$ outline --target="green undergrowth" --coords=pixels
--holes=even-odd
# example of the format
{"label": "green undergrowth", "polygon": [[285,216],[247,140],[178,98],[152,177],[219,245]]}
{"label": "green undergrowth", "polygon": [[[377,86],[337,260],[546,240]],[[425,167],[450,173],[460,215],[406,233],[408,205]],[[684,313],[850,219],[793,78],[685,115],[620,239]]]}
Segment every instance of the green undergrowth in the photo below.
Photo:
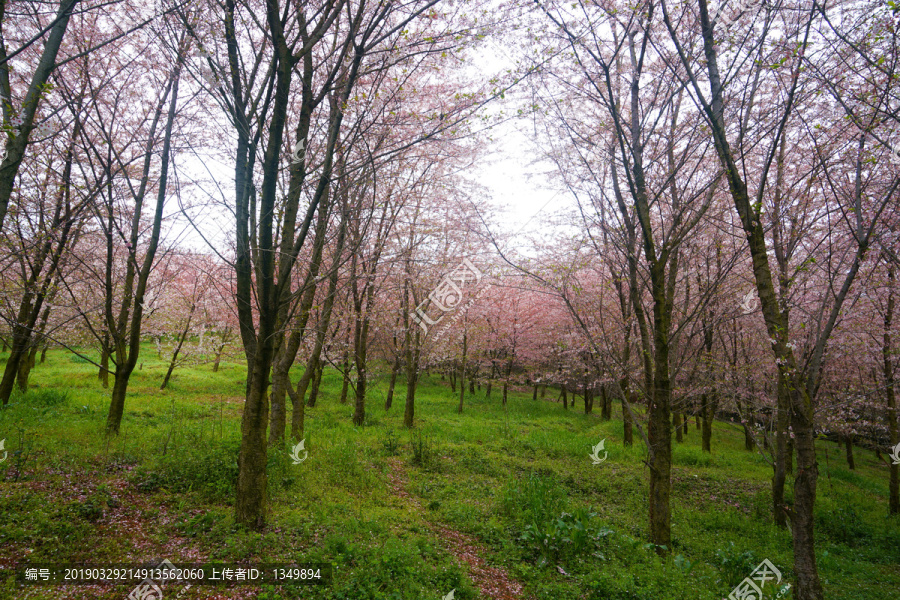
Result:
{"label": "green undergrowth", "polygon": [[[785,583],[794,583],[790,534],[772,524],[769,464],[760,454],[744,450],[742,429],[729,423],[715,423],[712,454],[703,453],[693,421],[684,442],[675,445],[672,475],[672,544],[662,553],[648,541],[647,457],[636,431],[634,447],[623,446],[618,408],[612,422],[584,414],[579,403],[566,411],[550,397],[534,402],[527,390],[512,391],[506,406],[480,391],[465,400],[463,414],[457,414],[458,395],[437,377],[424,375],[417,396],[415,429],[402,427],[404,389],[398,384],[393,409],[384,411],[387,375],[374,369],[364,427],[351,425],[352,406],[339,404],[341,375],[327,370],[318,404],[306,410],[303,461],[292,460],[292,442],[269,448],[267,526],[261,534],[236,528],[233,518],[245,371],[241,362],[225,361],[217,374],[208,363],[180,368],[167,390],[158,390],[166,367],[148,343],[132,380],[119,436],[104,435],[109,399],[89,361],[55,349],[31,374],[32,388],[0,411],[0,436],[9,455],[0,465],[0,544],[5,565],[48,562],[139,563],[167,558],[173,562],[329,562],[333,567],[334,581],[323,587],[264,586],[223,591],[201,586],[182,591],[180,599],[213,598],[399,600],[441,599],[454,589],[455,599],[474,600],[480,597],[472,572],[441,537],[440,528],[457,530],[477,544],[482,559],[522,584],[527,598],[545,600],[720,600],[765,558],[778,567]],[[871,454],[857,449],[856,470],[848,470],[836,445],[819,441],[820,473],[815,520],[819,569],[829,599],[884,600],[885,590],[900,589],[900,519],[887,519],[887,468]],[[83,588],[22,587],[3,570],[0,598],[124,598],[129,587]],[[604,460],[597,465],[590,457],[592,447],[605,439]],[[395,481],[401,482],[408,496],[395,494]]]}

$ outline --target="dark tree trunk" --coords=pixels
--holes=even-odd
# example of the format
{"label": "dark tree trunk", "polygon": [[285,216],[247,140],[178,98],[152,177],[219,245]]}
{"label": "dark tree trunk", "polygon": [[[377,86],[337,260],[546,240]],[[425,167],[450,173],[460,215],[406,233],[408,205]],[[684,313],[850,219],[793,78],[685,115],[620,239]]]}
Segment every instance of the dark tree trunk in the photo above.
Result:
{"label": "dark tree trunk", "polygon": [[852,436],[848,435],[844,437],[844,442],[845,446],[847,463],[850,470],[855,470],[855,464],[853,452]]}
{"label": "dark tree trunk", "polygon": [[[312,378],[310,385],[309,401],[308,406],[314,406],[317,402],[318,395],[320,391],[321,380],[324,372],[324,365],[320,361],[312,373]],[[303,409],[304,407],[303,403],[301,402],[300,408]]]}
{"label": "dark tree trunk", "polygon": [[584,394],[584,410],[585,414],[591,414],[593,406],[593,390],[589,388],[586,388]]}
{"label": "dark tree trunk", "polygon": [[[627,402],[623,395],[622,401],[623,423],[623,442],[625,446],[633,446],[633,426],[631,416],[626,406]],[[632,403],[633,405],[634,397],[632,394]]]}
{"label": "dark tree trunk", "polygon": [[489,400],[491,396],[492,383],[493,382],[489,379],[486,384],[485,389],[485,400]]}
{"label": "dark tree trunk", "polygon": [[349,364],[344,364],[345,368],[343,378],[341,391],[340,398],[340,404],[346,404],[347,402],[348,390],[350,382]]}
{"label": "dark tree trunk", "polygon": [[[561,396],[564,410],[568,410],[568,403],[567,390],[565,385],[563,385],[562,388],[562,394]],[[504,393],[505,391],[505,386],[504,388]],[[505,397],[505,392],[504,394],[504,399]]]}
{"label": "dark tree trunk", "polygon": [[[697,420],[698,425],[701,425],[701,444],[702,450],[711,454],[711,445],[712,427],[718,403],[713,393],[707,393],[701,394],[701,414]],[[700,420],[702,416],[702,426]]]}
{"label": "dark tree trunk", "polygon": [[607,389],[606,385],[600,386],[601,406],[601,420],[606,421],[611,420],[611,399]]}
{"label": "dark tree trunk", "polygon": [[672,416],[672,420],[676,435],[676,442],[680,443],[683,442],[681,413],[675,411]]}
{"label": "dark tree trunk", "polygon": [[116,365],[114,376],[114,382],[111,397],[110,407],[107,422],[107,429],[117,434],[124,414],[124,406],[129,379],[133,371],[134,365],[127,364]]}
{"label": "dark tree trunk", "polygon": [[463,339],[463,345],[461,362],[459,370],[459,380],[460,388],[458,410],[459,415],[463,413],[463,408],[465,389],[465,380],[464,382],[467,353],[467,332],[464,332]]}
{"label": "dark tree trunk", "polygon": [[398,353],[392,366],[392,367],[388,390],[385,402],[385,410],[391,410],[392,402],[396,383],[401,365],[400,356]]}

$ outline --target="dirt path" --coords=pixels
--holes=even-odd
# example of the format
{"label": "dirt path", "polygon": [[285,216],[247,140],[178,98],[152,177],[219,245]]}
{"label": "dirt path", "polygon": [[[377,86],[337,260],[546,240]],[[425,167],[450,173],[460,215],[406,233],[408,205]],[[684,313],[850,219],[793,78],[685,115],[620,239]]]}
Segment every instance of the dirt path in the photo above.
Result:
{"label": "dirt path", "polygon": [[[466,534],[426,520],[426,525],[435,532],[447,551],[454,555],[458,561],[466,563],[469,567],[470,576],[485,598],[493,600],[521,600],[525,598],[521,584],[512,579],[506,571],[500,568],[489,566],[482,557],[490,552]],[[395,494],[409,504],[420,514],[425,514],[418,499],[410,495],[405,489],[403,466],[398,458],[390,459],[389,485]]]}

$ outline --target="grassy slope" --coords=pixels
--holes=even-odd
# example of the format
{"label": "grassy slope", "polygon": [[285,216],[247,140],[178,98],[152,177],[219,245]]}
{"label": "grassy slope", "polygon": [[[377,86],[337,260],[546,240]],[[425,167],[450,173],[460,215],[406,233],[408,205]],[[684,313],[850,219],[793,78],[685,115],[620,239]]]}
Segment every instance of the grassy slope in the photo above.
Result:
{"label": "grassy slope", "polygon": [[[757,453],[744,452],[742,432],[726,423],[715,426],[712,457],[699,451],[699,432],[692,426],[685,443],[675,446],[672,556],[662,559],[645,545],[647,476],[642,445],[621,446],[621,420],[606,423],[549,401],[532,402],[530,394],[513,393],[505,411],[495,390],[494,399],[467,398],[464,414],[456,414],[457,397],[436,378],[424,377],[417,401],[417,428],[413,434],[402,429],[402,387],[392,412],[383,411],[384,380],[377,381],[370,394],[367,427],[357,429],[350,424],[351,407],[339,405],[340,375],[326,372],[320,404],[306,413],[306,462],[292,466],[285,448],[270,453],[270,527],[264,535],[235,530],[231,512],[245,369],[229,362],[215,375],[209,365],[178,370],[167,391],[157,390],[166,368],[147,345],[142,369],[133,376],[121,436],[109,441],[102,436],[109,394],[98,385],[95,368],[65,352],[53,350],[32,375],[33,390],[0,413],[0,435],[11,455],[0,467],[0,564],[52,562],[137,563],[166,557],[174,562],[243,561],[290,562],[324,560],[335,565],[333,585],[302,590],[194,587],[179,598],[439,599],[455,587],[457,600],[479,597],[465,565],[449,552],[435,528],[437,524],[465,533],[484,547],[483,558],[523,584],[529,598],[545,599],[721,599],[765,557],[792,581],[790,535],[772,526],[769,516],[769,467]],[[883,600],[900,588],[900,520],[886,519],[887,471],[870,453],[858,451],[856,472],[849,472],[835,444],[820,442],[820,475],[817,526],[819,566],[829,599]],[[0,583],[0,598],[123,598],[131,588],[18,587],[7,571]],[[605,437],[609,458],[597,466],[587,457],[591,447]],[[390,484],[391,477],[401,480],[410,498],[400,498]]]}

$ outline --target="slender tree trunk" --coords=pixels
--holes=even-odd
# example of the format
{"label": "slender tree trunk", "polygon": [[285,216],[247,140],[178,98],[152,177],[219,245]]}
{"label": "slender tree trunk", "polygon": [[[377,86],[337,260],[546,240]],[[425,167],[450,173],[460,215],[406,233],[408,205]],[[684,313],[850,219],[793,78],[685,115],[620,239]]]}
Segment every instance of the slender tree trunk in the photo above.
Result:
{"label": "slender tree trunk", "polygon": [[585,388],[584,395],[584,410],[585,414],[591,414],[593,406],[593,390],[590,388]]}
{"label": "slender tree trunk", "polygon": [[713,403],[711,399],[711,394],[705,392],[702,396],[702,419],[701,442],[702,451],[711,453],[711,446],[712,424],[714,416],[714,410]]}
{"label": "slender tree trunk", "polygon": [[465,390],[465,380],[464,382],[467,353],[467,332],[464,332],[463,339],[463,346],[461,362],[459,370],[459,379],[460,389],[458,409],[458,413],[462,415]]}
{"label": "slender tree trunk", "polygon": [[676,435],[676,442],[681,443],[683,442],[681,414],[677,411],[672,414],[673,418],[672,420]]}
{"label": "slender tree trunk", "polygon": [[[356,344],[355,360],[357,373],[357,380],[353,421],[355,425],[362,426],[365,420],[365,396],[367,388],[367,348],[369,325],[369,318],[367,312],[358,325],[358,332]],[[365,311],[371,305],[374,287],[369,284],[368,293],[369,297]],[[362,314],[361,310],[358,314]]]}
{"label": "slender tree trunk", "polygon": [[611,404],[610,397],[606,385],[602,385],[600,388],[601,406],[601,420],[606,421],[611,420]]}
{"label": "slender tree trunk", "polygon": [[197,305],[193,305],[185,327],[180,333],[177,343],[170,361],[163,381],[159,390],[165,390],[172,374],[177,364],[177,359],[184,342],[187,339],[193,315]]}
{"label": "slender tree trunk", "polygon": [[855,470],[855,464],[853,452],[852,436],[849,435],[844,436],[844,441],[846,453],[846,458],[849,470]]}
{"label": "slender tree trunk", "polygon": [[[563,404],[564,410],[568,409],[567,387],[564,384],[562,387],[562,392],[561,396]],[[505,387],[504,388],[504,392],[506,392],[505,391]],[[504,393],[504,398],[506,394]]]}
{"label": "slender tree trunk", "polygon": [[485,400],[489,400],[491,396],[492,382],[490,379],[486,382],[485,395]]}
{"label": "slender tree trunk", "polygon": [[388,390],[385,402],[385,410],[391,410],[392,402],[396,383],[401,365],[400,356],[399,353],[396,357],[392,367]]}

